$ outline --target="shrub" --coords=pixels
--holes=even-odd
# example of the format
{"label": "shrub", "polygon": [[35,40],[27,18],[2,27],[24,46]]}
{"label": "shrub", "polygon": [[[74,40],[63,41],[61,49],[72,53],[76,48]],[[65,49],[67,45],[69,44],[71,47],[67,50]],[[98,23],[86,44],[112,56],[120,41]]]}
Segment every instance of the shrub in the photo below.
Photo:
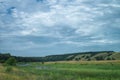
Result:
{"label": "shrub", "polygon": [[15,66],[16,64],[16,59],[14,57],[10,57],[7,61],[6,59],[5,65]]}
{"label": "shrub", "polygon": [[40,63],[44,64],[46,62],[43,61]]}

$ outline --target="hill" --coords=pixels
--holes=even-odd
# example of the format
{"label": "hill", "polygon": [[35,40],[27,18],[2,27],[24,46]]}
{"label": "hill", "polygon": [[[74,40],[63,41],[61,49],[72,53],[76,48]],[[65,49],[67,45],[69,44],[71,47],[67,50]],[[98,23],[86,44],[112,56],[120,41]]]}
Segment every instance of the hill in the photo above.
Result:
{"label": "hill", "polygon": [[108,51],[98,51],[94,52],[85,52],[73,53],[67,54],[55,55],[51,55],[43,57],[25,57],[11,56],[9,53],[5,54],[0,54],[0,62],[5,62],[5,60],[6,60],[10,57],[15,57],[18,62],[41,62],[56,61],[91,61],[106,60],[120,60],[120,52]]}
{"label": "hill", "polygon": [[73,60],[80,61],[78,60],[85,61],[98,60],[120,60],[120,52],[108,51],[100,51],[96,52],[87,52],[73,53],[69,54],[57,55],[52,55],[44,57],[45,61],[65,61],[68,60],[66,61]]}

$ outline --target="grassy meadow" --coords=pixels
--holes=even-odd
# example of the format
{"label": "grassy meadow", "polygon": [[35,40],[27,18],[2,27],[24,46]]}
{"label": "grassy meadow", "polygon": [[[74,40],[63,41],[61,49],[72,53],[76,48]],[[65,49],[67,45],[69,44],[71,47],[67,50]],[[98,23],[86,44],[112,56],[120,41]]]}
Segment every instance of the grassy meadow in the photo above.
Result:
{"label": "grassy meadow", "polygon": [[0,80],[120,80],[120,61],[114,60],[116,61],[69,61],[53,62],[46,62],[43,64],[39,62],[33,63],[27,63],[27,65],[22,64],[24,63],[19,63],[18,65],[13,67],[9,66],[2,66],[4,65],[0,64]]}

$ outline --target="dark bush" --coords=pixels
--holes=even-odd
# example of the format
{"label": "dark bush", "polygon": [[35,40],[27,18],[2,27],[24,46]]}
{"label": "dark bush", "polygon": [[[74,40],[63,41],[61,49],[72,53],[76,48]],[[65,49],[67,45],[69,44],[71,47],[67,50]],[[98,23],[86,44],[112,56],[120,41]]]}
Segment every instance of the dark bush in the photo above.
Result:
{"label": "dark bush", "polygon": [[6,59],[5,65],[15,66],[16,64],[16,59],[14,57],[10,57],[7,61]]}

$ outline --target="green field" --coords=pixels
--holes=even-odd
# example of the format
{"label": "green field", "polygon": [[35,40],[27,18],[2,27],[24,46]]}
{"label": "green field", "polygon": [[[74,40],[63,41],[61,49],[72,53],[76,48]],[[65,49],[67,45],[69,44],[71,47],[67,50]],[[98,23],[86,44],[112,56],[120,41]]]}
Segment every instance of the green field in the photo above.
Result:
{"label": "green field", "polygon": [[12,67],[12,70],[8,71],[5,70],[9,67],[7,66],[2,66],[2,63],[0,66],[0,80],[120,80],[120,61],[68,61],[64,62],[45,62],[44,64],[37,62],[39,63],[26,63],[29,65],[24,65],[20,64],[14,67]]}

